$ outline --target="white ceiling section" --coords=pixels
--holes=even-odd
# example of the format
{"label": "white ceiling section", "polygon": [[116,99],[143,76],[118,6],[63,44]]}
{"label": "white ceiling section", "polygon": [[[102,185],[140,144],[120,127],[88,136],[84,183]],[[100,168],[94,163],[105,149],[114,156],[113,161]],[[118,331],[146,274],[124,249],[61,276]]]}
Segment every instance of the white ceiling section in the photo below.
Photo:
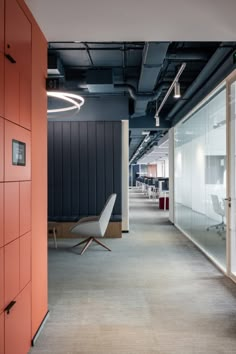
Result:
{"label": "white ceiling section", "polygon": [[168,139],[165,143],[160,146],[155,146],[152,148],[136,162],[139,164],[143,164],[154,163],[154,162],[168,158]]}
{"label": "white ceiling section", "polygon": [[180,41],[235,41],[236,25],[235,17],[236,9],[236,0],[230,0],[123,0],[25,0],[48,41],[71,41],[75,40],[82,41]]}

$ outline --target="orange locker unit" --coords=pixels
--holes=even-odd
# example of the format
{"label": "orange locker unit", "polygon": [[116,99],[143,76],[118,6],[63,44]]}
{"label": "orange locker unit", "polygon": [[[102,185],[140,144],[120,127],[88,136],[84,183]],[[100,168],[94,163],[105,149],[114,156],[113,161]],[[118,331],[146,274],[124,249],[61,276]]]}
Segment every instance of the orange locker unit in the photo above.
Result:
{"label": "orange locker unit", "polygon": [[[0,116],[3,117],[4,113],[4,1],[2,0],[0,0]],[[0,135],[0,141],[2,140]],[[0,157],[1,159],[1,155]]]}
{"label": "orange locker unit", "polygon": [[[0,354],[26,354],[29,350],[35,332],[32,328],[32,322],[40,324],[47,311],[45,300],[42,306],[44,313],[36,320],[32,318],[32,238],[32,159],[31,155],[32,139],[32,100],[35,100],[32,88],[32,33],[40,32],[36,23],[25,4],[22,0],[0,0]],[[46,248],[41,250],[43,260],[46,254]],[[46,292],[47,283],[39,283]],[[46,111],[41,113],[41,118],[46,119]],[[41,94],[46,101],[45,90]],[[41,208],[46,210],[46,203]],[[37,279],[36,283],[42,281]],[[41,74],[42,82],[44,78]],[[36,136],[36,140],[41,138]]]}
{"label": "orange locker unit", "polygon": [[[31,342],[31,215],[31,103],[31,25],[21,8],[16,0],[0,1],[0,6],[2,11],[5,5],[5,27],[3,27],[4,22],[1,17],[0,53],[0,67],[1,73],[0,90],[1,94],[0,109],[1,118],[0,123],[0,155],[2,163],[0,169],[0,218],[1,222],[0,231],[0,261],[1,265],[0,282],[0,336],[1,340],[0,353],[12,354],[17,352],[24,354],[28,352]],[[0,12],[3,18],[4,11]]]}
{"label": "orange locker unit", "polygon": [[[5,118],[29,129],[31,128],[31,24],[18,4],[15,0],[7,0],[5,3],[5,15],[6,13],[5,22]],[[17,27],[20,30],[16,30]]]}

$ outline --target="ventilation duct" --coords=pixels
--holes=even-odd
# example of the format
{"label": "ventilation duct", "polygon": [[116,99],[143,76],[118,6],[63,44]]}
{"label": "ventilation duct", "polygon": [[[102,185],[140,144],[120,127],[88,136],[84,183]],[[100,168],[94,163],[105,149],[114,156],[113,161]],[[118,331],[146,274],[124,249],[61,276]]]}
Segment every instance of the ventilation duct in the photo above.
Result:
{"label": "ventilation duct", "polygon": [[148,102],[158,99],[161,93],[161,88],[154,94],[150,93],[153,92],[167,52],[169,44],[168,42],[159,43],[153,42],[149,42],[144,45],[142,64],[140,76],[138,86],[138,94],[133,88],[129,86],[128,90],[132,99],[134,99],[135,103],[134,108],[134,114],[131,116],[133,117],[145,116]]}
{"label": "ventilation duct", "polygon": [[144,45],[142,64],[141,71],[139,80],[138,89],[139,92],[152,92],[154,89],[160,72],[164,61],[165,60],[167,51],[169,46],[168,42],[159,43],[157,42],[149,42]]}
{"label": "ventilation duct", "polygon": [[180,48],[182,49],[176,49],[175,51],[168,53],[167,52],[166,59],[173,61],[207,61],[209,56],[207,52],[201,51],[194,49]]}
{"label": "ventilation duct", "polygon": [[49,53],[48,56],[48,67],[47,72],[48,76],[52,76],[56,77],[60,76],[64,76],[64,70],[63,65],[60,59],[57,55]]}
{"label": "ventilation duct", "polygon": [[113,83],[113,77],[112,70],[110,69],[102,69],[100,70],[88,70],[86,77],[87,85],[89,92],[94,93],[103,93],[112,92],[114,88]]}

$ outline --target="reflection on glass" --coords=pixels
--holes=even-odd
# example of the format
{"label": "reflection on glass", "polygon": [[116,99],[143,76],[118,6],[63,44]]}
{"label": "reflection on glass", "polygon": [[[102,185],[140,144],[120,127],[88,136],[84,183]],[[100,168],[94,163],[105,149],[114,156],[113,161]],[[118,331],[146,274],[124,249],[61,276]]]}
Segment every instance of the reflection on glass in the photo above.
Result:
{"label": "reflection on glass", "polygon": [[226,245],[225,208],[226,186],[226,93],[224,88],[189,118],[180,124],[175,129],[175,223],[196,242],[225,269],[226,265]]}
{"label": "reflection on glass", "polygon": [[230,96],[231,100],[230,105],[230,146],[231,153],[230,158],[230,193],[231,197],[230,220],[230,224],[231,256],[231,272],[236,276],[236,175],[235,171],[236,167],[236,131],[235,127],[236,113],[236,83],[234,82],[230,88]]}

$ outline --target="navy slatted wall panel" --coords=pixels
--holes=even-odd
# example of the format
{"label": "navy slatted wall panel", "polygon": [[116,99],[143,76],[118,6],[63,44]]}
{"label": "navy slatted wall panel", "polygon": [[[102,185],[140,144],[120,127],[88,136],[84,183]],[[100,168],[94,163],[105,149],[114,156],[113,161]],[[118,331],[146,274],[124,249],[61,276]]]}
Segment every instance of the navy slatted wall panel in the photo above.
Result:
{"label": "navy slatted wall panel", "polygon": [[88,157],[87,155],[88,161],[88,173],[89,193],[88,197],[89,205],[89,214],[92,215],[97,215],[97,205],[96,200],[97,188],[96,184],[97,176],[96,170],[97,172],[97,163],[99,166],[99,162],[97,162],[96,155],[96,123],[94,122],[89,122],[88,137]]}
{"label": "navy slatted wall panel", "polygon": [[80,157],[79,155],[80,163],[80,171],[79,186],[80,184],[79,191],[80,215],[85,216],[89,214],[88,207],[88,137],[87,130],[88,132],[87,122],[80,122],[80,132],[79,136],[80,150]]}
{"label": "navy slatted wall panel", "polygon": [[[62,136],[62,124],[63,123],[59,122],[58,123],[54,125],[53,143],[54,150],[53,159],[52,163],[54,163],[54,211],[55,215],[63,215],[62,208],[63,203],[62,196],[63,187],[62,159],[62,147],[63,143]],[[50,163],[49,166],[50,168]]]}
{"label": "navy slatted wall panel", "polygon": [[104,139],[105,147],[105,191],[106,199],[113,191],[113,190],[114,168],[110,168],[113,167],[114,162],[113,141],[113,128],[112,123],[108,122],[105,126],[105,141]]}
{"label": "navy slatted wall panel", "polygon": [[100,213],[108,196],[112,193],[118,193],[113,215],[121,215],[121,122],[49,122],[48,133],[48,198],[49,218],[69,219],[74,216],[96,215]]}
{"label": "navy slatted wall panel", "polygon": [[79,126],[78,122],[71,122],[71,200],[72,212],[72,216],[75,216],[80,215],[79,200],[80,195],[79,190],[79,183],[80,179],[79,178],[80,164],[79,155],[80,157],[79,140]]}
{"label": "navy slatted wall panel", "polygon": [[99,214],[102,210],[105,203],[106,198],[105,191],[105,157],[104,152],[105,154],[104,137],[104,122],[97,122],[96,127],[96,153],[97,151],[96,158],[97,161],[96,178],[97,185],[96,190],[97,210],[96,214]]}
{"label": "navy slatted wall panel", "polygon": [[62,155],[62,169],[63,179],[62,200],[63,200],[62,211],[63,215],[71,215],[71,141],[70,126],[70,122],[63,122],[62,125],[62,138],[63,142]]}
{"label": "navy slatted wall panel", "polygon": [[50,215],[54,215],[54,189],[55,185],[54,180],[54,163],[52,163],[54,160],[54,152],[53,143],[54,141],[53,136],[54,128],[53,124],[49,124],[48,127],[48,214]]}

